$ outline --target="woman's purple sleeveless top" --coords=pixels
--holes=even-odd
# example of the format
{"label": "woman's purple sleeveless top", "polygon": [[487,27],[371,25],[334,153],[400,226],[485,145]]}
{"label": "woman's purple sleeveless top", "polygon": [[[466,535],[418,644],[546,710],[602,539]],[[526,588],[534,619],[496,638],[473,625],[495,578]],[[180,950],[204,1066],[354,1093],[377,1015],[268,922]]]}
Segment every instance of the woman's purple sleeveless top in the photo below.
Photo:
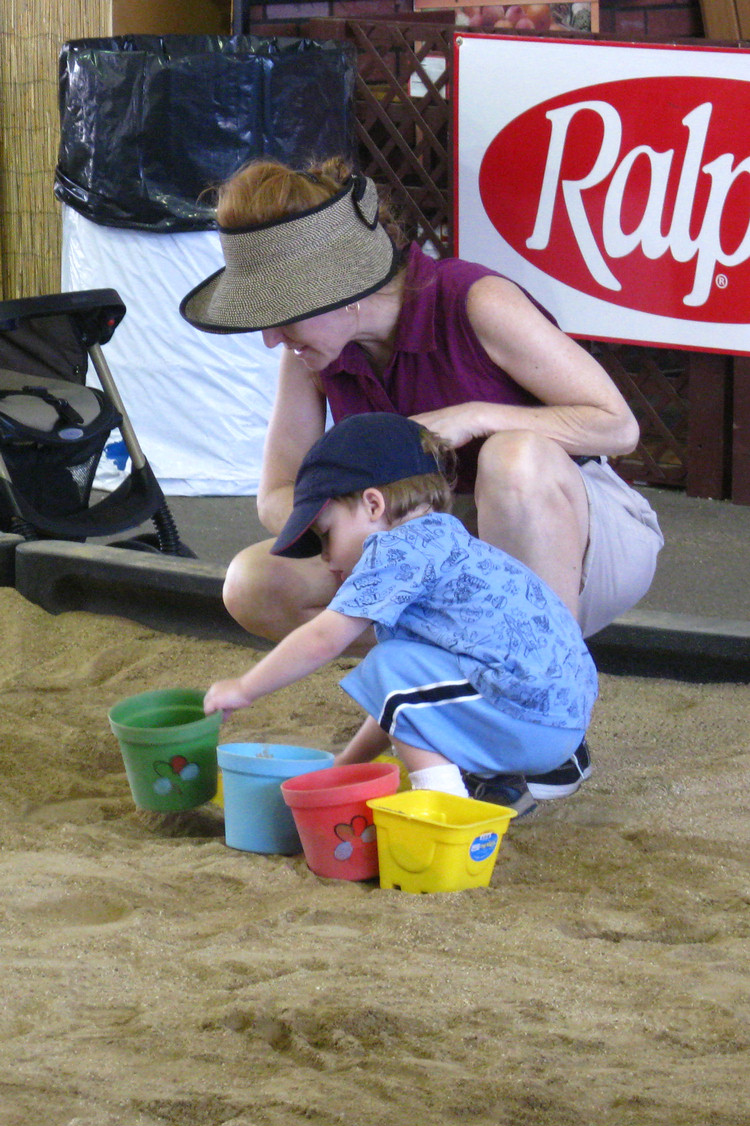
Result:
{"label": "woman's purple sleeveless top", "polygon": [[[515,405],[532,405],[539,402],[489,359],[469,323],[466,308],[468,290],[477,279],[496,273],[486,267],[456,259],[432,260],[414,243],[408,253],[404,297],[393,353],[384,374],[377,377],[364,350],[356,342],[346,346],[337,360],[321,372],[323,387],[335,423],[348,415],[376,411],[388,411],[407,416],[473,400]],[[479,438],[458,450],[458,493],[473,493],[478,452],[482,442]]]}

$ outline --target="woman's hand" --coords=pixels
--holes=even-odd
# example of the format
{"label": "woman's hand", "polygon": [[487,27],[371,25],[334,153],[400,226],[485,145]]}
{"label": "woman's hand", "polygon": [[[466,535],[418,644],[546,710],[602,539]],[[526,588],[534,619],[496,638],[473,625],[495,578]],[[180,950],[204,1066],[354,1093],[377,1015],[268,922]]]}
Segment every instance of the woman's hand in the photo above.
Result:
{"label": "woman's hand", "polygon": [[240,678],[232,678],[219,681],[211,685],[204,698],[203,706],[206,716],[221,710],[224,721],[235,711],[248,706],[252,702],[242,690]]}
{"label": "woman's hand", "polygon": [[468,402],[425,412],[412,416],[413,420],[458,448],[475,438],[487,436],[490,432],[486,427],[484,405],[480,402]]}

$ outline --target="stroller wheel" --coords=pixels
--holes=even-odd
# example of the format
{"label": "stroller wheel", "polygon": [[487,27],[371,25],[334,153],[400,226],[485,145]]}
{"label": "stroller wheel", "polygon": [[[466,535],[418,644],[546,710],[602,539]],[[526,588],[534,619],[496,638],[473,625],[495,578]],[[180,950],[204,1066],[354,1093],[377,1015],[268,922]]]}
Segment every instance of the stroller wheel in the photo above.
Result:
{"label": "stroller wheel", "polygon": [[36,528],[31,524],[19,517],[14,516],[11,520],[10,527],[11,532],[21,536],[27,541],[35,541],[40,538]]}
{"label": "stroller wheel", "polygon": [[160,549],[158,536],[153,533],[146,533],[124,540],[113,541],[108,546],[157,554],[171,554],[185,558],[197,558],[194,552],[186,545],[180,542],[175,552],[165,553]]}

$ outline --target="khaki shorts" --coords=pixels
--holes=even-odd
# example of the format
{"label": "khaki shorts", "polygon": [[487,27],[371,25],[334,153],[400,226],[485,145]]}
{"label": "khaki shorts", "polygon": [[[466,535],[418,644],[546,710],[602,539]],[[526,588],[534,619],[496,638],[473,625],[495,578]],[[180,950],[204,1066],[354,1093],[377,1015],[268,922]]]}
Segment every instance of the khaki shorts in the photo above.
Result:
{"label": "khaki shorts", "polygon": [[599,463],[591,461],[580,468],[589,499],[590,524],[589,543],[584,555],[579,620],[585,638],[593,635],[639,601],[649,589],[655,573],[658,554],[664,543],[656,514],[643,496],[620,478],[606,462]]}
{"label": "khaki shorts", "polygon": [[[658,554],[664,542],[655,513],[644,497],[620,478],[606,462],[590,461],[579,467],[589,500],[589,540],[583,561],[582,581],[579,610],[579,621],[584,637],[590,637],[638,602],[648,590],[653,580]],[[472,534],[476,534],[476,511],[472,497],[462,496],[455,497],[454,512]]]}

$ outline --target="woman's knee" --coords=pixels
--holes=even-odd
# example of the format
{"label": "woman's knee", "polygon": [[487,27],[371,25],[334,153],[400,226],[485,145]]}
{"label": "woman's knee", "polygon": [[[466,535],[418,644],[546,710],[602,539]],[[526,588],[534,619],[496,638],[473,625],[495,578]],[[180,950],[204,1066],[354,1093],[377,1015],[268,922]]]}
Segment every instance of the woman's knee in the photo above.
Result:
{"label": "woman's knee", "polygon": [[557,590],[550,571],[543,570],[540,551],[547,557],[550,543],[568,562],[573,555],[580,564],[589,534],[588,498],[579,468],[557,442],[529,432],[510,432],[493,436],[481,447],[476,487],[476,501],[479,535],[516,555],[538,572]]}
{"label": "woman's knee", "polygon": [[486,440],[480,451],[476,487],[477,503],[486,492],[520,498],[527,497],[537,497],[550,487],[558,487],[577,472],[575,465],[559,444],[552,440],[529,431],[511,431],[496,433]]}
{"label": "woman's knee", "polygon": [[232,617],[248,631],[276,642],[318,612],[329,602],[336,589],[334,579],[319,558],[297,560],[277,557],[270,554],[270,547],[274,541],[268,540],[245,548],[231,561],[226,574],[223,590],[224,605]]}
{"label": "woman's knee", "polygon": [[224,581],[222,595],[224,604],[231,616],[244,625],[253,615],[254,610],[267,604],[273,597],[274,576],[273,559],[263,544],[254,544],[244,549],[233,558],[228,567]]}

